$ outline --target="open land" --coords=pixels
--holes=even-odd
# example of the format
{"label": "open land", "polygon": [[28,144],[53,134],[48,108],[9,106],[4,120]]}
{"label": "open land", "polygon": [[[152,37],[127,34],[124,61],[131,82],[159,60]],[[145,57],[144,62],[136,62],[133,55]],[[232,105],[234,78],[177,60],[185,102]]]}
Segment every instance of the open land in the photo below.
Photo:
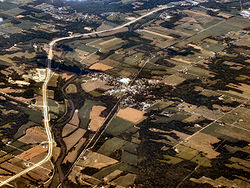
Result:
{"label": "open land", "polygon": [[[10,187],[24,187],[28,185],[35,187],[155,187],[249,187],[249,135],[250,126],[249,45],[249,32],[250,20],[240,10],[248,10],[249,4],[245,1],[238,2],[230,1],[153,1],[92,1],[67,1],[59,3],[46,1],[13,0],[0,2],[0,162],[0,184],[8,183]],[[31,167],[40,164],[35,168]]]}

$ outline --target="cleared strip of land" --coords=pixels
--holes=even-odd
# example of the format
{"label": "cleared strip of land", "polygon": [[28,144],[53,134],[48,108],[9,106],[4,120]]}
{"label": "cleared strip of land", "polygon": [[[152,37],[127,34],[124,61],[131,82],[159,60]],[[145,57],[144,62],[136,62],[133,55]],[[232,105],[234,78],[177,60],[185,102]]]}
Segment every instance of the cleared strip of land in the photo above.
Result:
{"label": "cleared strip of land", "polygon": [[112,42],[118,39],[119,38],[112,38],[112,39],[99,43],[99,45],[104,45],[108,43]]}
{"label": "cleared strip of land", "polygon": [[170,39],[174,39],[174,37],[167,35],[166,35],[152,31],[148,30],[142,30],[145,32],[155,35],[165,38]]}

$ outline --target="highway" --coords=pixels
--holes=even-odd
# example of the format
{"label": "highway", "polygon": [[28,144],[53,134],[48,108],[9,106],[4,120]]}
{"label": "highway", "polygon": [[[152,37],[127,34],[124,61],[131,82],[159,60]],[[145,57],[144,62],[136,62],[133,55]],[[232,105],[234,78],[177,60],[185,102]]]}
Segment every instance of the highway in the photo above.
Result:
{"label": "highway", "polygon": [[[19,177],[40,166],[49,160],[51,160],[50,159],[52,155],[53,142],[53,138],[50,130],[49,121],[49,117],[47,99],[47,85],[50,79],[51,70],[50,67],[50,63],[51,59],[48,59],[48,67],[46,70],[46,77],[42,88],[43,98],[43,108],[44,120],[44,124],[46,132],[48,139],[48,153],[45,158],[32,166],[28,168],[27,168],[21,172],[0,183],[0,187],[14,180]],[[50,48],[51,54],[52,52],[52,48]]]}
{"label": "highway", "polygon": [[169,7],[166,5],[157,8],[149,12],[148,13],[137,18],[120,26],[113,28],[105,30],[88,33],[73,35],[66,37],[59,38],[55,39],[49,43],[48,61],[48,65],[46,71],[46,77],[44,81],[42,89],[43,101],[43,107],[44,123],[44,127],[47,135],[48,141],[48,152],[45,158],[39,162],[28,168],[27,168],[21,172],[0,183],[0,187],[9,183],[19,177],[40,166],[51,159],[52,155],[53,147],[53,139],[49,123],[49,114],[48,110],[49,110],[47,99],[47,86],[49,81],[51,77],[51,61],[53,58],[53,46],[58,42],[64,40],[72,39],[74,38],[93,35],[104,33],[121,29],[130,25],[140,20],[161,10],[167,9]]}

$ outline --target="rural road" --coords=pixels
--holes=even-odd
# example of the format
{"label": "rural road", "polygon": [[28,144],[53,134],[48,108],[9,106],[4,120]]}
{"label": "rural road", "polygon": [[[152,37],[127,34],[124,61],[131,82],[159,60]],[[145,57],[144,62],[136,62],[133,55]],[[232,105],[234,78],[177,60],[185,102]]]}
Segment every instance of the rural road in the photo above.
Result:
{"label": "rural road", "polygon": [[137,18],[120,26],[113,28],[105,30],[92,32],[91,33],[79,34],[66,37],[59,38],[54,40],[49,43],[48,64],[48,66],[46,70],[46,77],[44,81],[42,89],[43,99],[43,105],[44,125],[48,140],[48,153],[45,158],[32,166],[13,176],[0,183],[0,187],[4,185],[9,183],[19,177],[40,166],[50,160],[52,156],[53,144],[53,139],[49,123],[49,117],[47,97],[47,85],[50,79],[51,75],[51,61],[53,58],[53,46],[58,42],[64,40],[72,39],[74,38],[93,35],[104,33],[121,29],[130,25],[140,20],[161,10],[163,10],[169,8],[167,5],[156,8],[148,13]]}

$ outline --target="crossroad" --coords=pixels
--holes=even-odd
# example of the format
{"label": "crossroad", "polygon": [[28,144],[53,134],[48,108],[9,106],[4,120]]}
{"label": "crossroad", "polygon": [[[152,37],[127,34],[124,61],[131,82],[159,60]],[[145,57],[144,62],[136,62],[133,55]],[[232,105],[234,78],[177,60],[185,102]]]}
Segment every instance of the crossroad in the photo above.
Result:
{"label": "crossroad", "polygon": [[122,25],[109,29],[105,30],[92,32],[90,33],[78,34],[60,38],[55,39],[49,43],[48,62],[47,68],[46,71],[46,76],[43,85],[42,89],[43,101],[43,107],[44,125],[48,140],[48,152],[45,158],[32,166],[23,170],[23,171],[19,173],[14,175],[11,177],[0,183],[0,187],[4,185],[8,184],[12,181],[21,176],[38,167],[42,165],[51,159],[52,155],[53,147],[53,139],[49,123],[49,114],[47,94],[47,86],[49,81],[51,77],[51,61],[53,58],[53,47],[57,42],[70,39],[87,36],[94,35],[96,35],[104,33],[118,30],[128,26],[142,19],[159,11],[169,8],[167,5],[156,8],[146,14],[139,17]]}

